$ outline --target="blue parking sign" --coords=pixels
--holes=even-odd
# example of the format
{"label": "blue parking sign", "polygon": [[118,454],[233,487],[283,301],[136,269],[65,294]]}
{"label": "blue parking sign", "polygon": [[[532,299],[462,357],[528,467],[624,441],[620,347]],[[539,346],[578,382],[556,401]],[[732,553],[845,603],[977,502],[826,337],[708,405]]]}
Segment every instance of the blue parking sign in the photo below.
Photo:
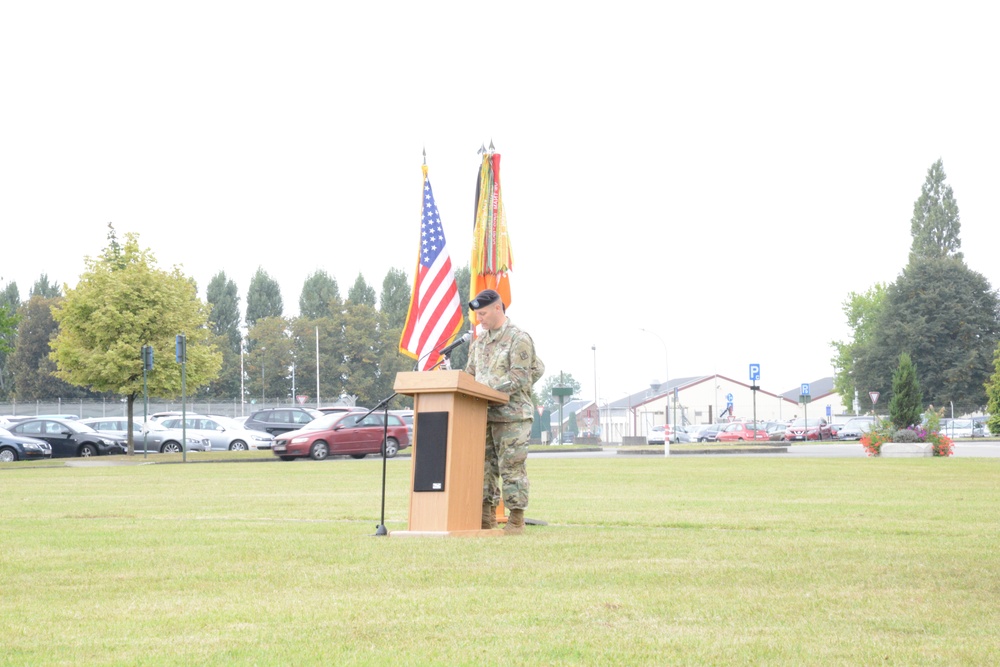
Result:
{"label": "blue parking sign", "polygon": [[760,377],[760,364],[749,364],[749,378],[751,382],[759,381]]}
{"label": "blue parking sign", "polygon": [[810,395],[810,385],[807,383],[803,383],[801,386],[801,395],[806,396]]}

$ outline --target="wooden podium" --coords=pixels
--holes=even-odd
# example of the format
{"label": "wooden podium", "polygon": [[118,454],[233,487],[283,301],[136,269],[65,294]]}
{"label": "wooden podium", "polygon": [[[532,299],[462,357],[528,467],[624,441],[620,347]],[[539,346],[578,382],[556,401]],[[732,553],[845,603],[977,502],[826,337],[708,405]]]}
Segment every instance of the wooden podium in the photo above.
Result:
{"label": "wooden podium", "polygon": [[508,395],[477,382],[472,375],[458,370],[444,371],[398,372],[394,386],[395,392],[414,396],[414,420],[410,503],[408,531],[390,531],[391,536],[422,536],[501,535],[502,531],[481,529],[481,514],[487,414],[488,404],[507,404]]}

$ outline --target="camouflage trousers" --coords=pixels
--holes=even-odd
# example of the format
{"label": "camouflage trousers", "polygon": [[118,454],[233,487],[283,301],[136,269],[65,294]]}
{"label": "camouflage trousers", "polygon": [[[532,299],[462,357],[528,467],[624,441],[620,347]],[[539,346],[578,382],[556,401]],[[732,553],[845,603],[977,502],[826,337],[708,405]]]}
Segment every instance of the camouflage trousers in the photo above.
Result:
{"label": "camouflage trousers", "polygon": [[[488,422],[485,449],[485,462],[483,492],[483,501],[498,506],[502,494],[503,501],[507,509],[524,509],[528,506],[529,482],[525,466],[532,421],[528,420],[508,422]],[[502,481],[502,488],[498,482]]]}

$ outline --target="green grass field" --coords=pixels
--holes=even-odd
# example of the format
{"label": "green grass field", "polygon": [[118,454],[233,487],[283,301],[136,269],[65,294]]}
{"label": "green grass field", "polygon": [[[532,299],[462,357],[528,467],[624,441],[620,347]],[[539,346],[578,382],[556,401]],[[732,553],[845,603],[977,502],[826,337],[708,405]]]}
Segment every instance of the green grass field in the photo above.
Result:
{"label": "green grass field", "polygon": [[[204,463],[190,454],[188,464],[99,467],[39,466],[21,463],[0,465],[0,665],[668,665],[689,664],[992,665],[1000,661],[1000,459],[834,459],[707,457],[530,458],[532,501],[526,517],[549,525],[529,525],[523,538],[374,538],[380,516],[381,460]],[[406,529],[410,460],[389,460],[386,523],[390,531]]]}

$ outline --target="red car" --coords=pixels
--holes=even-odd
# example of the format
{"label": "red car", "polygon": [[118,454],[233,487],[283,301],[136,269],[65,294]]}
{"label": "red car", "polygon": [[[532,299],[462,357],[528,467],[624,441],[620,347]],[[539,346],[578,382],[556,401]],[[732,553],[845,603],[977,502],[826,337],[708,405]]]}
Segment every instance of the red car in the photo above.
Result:
{"label": "red car", "polygon": [[768,433],[763,427],[759,425],[755,429],[753,423],[749,422],[733,422],[724,425],[718,432],[717,437],[717,441],[737,441],[760,440],[767,441],[769,437]]}
{"label": "red car", "polygon": [[832,433],[830,428],[825,419],[809,419],[807,424],[805,419],[796,419],[785,430],[784,440],[789,441],[828,440],[832,439]]}
{"label": "red car", "polygon": [[[300,429],[275,436],[272,450],[276,456],[286,461],[302,457],[309,457],[315,460],[322,460],[331,455],[348,455],[359,459],[369,454],[381,454],[383,445],[384,413],[373,413],[364,418],[364,412],[336,412],[319,417]],[[407,426],[398,416],[390,414],[385,437],[385,457],[391,458],[410,444]]]}

